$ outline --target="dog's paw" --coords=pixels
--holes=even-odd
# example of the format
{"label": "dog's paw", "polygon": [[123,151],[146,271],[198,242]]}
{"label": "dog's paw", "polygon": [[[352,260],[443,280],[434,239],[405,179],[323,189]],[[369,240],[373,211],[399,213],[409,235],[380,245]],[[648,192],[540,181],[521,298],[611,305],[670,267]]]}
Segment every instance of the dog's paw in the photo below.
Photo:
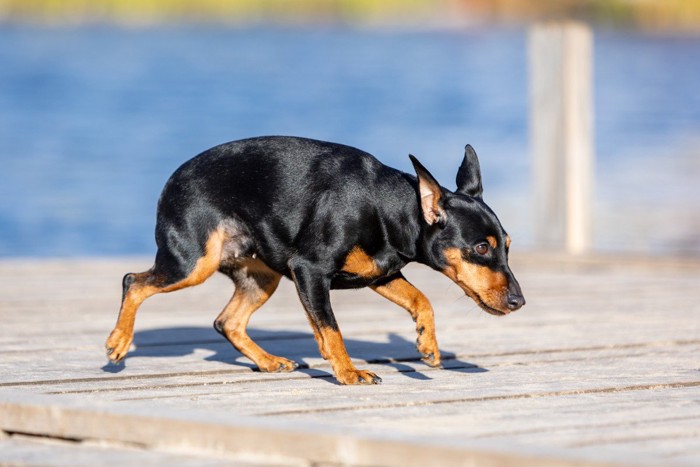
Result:
{"label": "dog's paw", "polygon": [[269,356],[271,358],[267,358],[262,361],[256,362],[258,369],[262,372],[276,373],[283,372],[291,372],[295,370],[299,367],[299,363],[280,357]]}
{"label": "dog's paw", "polygon": [[437,367],[441,366],[441,358],[439,349],[433,335],[421,333],[419,332],[419,336],[416,342],[416,347],[421,356],[421,360],[428,365],[432,367]]}
{"label": "dog's paw", "polygon": [[105,346],[108,359],[113,363],[117,363],[124,359],[130,348],[133,340],[133,335],[123,332],[120,328],[115,328],[111,333],[106,342]]}
{"label": "dog's paw", "polygon": [[426,353],[421,354],[422,356],[421,360],[430,367],[437,368],[441,366],[441,360],[439,352],[437,354],[431,352],[431,353],[424,354]]}
{"label": "dog's paw", "polygon": [[339,383],[345,385],[370,384],[381,384],[382,379],[372,372],[365,370],[359,370],[353,369],[351,370],[346,370],[336,376]]}

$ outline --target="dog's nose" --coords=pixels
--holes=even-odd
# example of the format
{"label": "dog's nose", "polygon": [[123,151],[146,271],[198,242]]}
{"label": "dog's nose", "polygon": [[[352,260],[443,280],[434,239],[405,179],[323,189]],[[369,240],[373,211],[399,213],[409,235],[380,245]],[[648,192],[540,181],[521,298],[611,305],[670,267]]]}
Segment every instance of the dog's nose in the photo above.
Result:
{"label": "dog's nose", "polygon": [[525,300],[523,295],[517,294],[508,294],[507,299],[507,306],[510,311],[515,311],[519,309],[525,305]]}

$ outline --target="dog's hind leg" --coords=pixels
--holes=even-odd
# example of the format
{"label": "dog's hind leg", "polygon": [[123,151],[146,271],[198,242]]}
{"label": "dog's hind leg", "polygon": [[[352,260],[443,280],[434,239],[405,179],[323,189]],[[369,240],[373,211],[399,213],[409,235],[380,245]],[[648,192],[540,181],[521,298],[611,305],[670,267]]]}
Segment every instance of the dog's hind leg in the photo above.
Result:
{"label": "dog's hind leg", "polygon": [[217,229],[210,234],[207,241],[199,251],[180,251],[173,245],[161,245],[157,253],[154,266],[146,272],[140,273],[129,273],[124,276],[122,301],[117,323],[106,342],[107,356],[113,362],[119,362],[125,357],[133,341],[133,332],[136,313],[139,307],[145,299],[158,293],[169,292],[200,284],[218,270],[221,258],[223,242],[225,238],[223,230]]}
{"label": "dog's hind leg", "polygon": [[407,310],[415,322],[418,336],[417,341],[417,348],[424,362],[430,366],[437,367],[442,363],[436,339],[433,309],[425,295],[414,286],[399,272],[380,284],[369,286],[377,293]]}
{"label": "dog's hind leg", "polygon": [[232,298],[214,322],[214,328],[227,339],[239,351],[256,364],[260,371],[267,372],[288,372],[298,368],[298,364],[290,360],[269,354],[252,340],[247,333],[246,328],[253,313],[264,304],[275,291],[282,276],[268,268],[262,261],[254,259],[243,259],[231,266],[223,267],[221,271],[230,277],[235,285],[235,291]]}

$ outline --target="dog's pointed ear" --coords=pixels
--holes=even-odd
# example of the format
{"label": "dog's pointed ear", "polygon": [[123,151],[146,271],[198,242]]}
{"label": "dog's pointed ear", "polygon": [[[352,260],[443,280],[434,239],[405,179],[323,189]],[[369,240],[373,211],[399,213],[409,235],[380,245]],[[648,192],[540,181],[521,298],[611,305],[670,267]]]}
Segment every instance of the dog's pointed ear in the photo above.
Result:
{"label": "dog's pointed ear", "polygon": [[436,224],[443,225],[446,219],[446,214],[442,205],[442,200],[444,196],[443,190],[435,179],[428,171],[413,155],[409,155],[417,175],[421,210],[423,217],[427,224],[431,225]]}
{"label": "dog's pointed ear", "polygon": [[468,144],[465,148],[465,153],[463,161],[458,171],[456,179],[457,189],[457,193],[464,194],[473,197],[478,198],[482,197],[483,190],[481,178],[480,166],[477,155],[472,146]]}

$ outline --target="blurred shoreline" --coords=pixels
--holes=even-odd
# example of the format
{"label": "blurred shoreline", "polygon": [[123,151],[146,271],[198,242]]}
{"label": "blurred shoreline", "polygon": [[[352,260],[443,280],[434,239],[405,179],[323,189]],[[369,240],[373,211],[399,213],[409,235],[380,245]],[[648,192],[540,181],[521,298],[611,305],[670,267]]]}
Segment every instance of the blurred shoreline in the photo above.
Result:
{"label": "blurred shoreline", "polygon": [[628,28],[667,34],[700,34],[700,0],[437,0],[384,0],[380,2],[368,0],[157,0],[126,1],[122,0],[0,0],[0,24],[36,24],[66,26],[107,23],[135,27],[169,24],[222,24],[234,26],[248,26],[258,24],[303,25],[349,25],[361,27],[429,29],[460,29],[494,24],[503,25],[517,25],[534,21],[574,19],[591,23],[598,27]]}

